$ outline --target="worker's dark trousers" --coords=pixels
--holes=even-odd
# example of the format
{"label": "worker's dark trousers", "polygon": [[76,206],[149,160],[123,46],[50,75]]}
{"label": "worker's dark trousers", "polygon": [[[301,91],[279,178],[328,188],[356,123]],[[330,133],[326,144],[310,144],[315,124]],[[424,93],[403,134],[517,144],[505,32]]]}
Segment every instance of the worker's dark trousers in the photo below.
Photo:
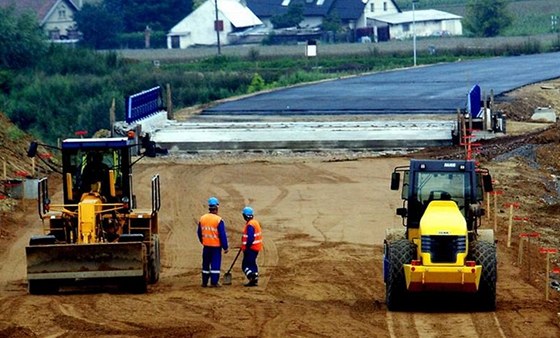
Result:
{"label": "worker's dark trousers", "polygon": [[207,286],[209,278],[212,285],[217,285],[220,277],[221,259],[221,247],[212,247],[204,246],[202,256],[202,284]]}
{"label": "worker's dark trousers", "polygon": [[247,278],[251,280],[254,279],[258,279],[258,268],[256,260],[259,252],[250,249],[246,249],[243,253],[244,253],[242,264],[242,269]]}

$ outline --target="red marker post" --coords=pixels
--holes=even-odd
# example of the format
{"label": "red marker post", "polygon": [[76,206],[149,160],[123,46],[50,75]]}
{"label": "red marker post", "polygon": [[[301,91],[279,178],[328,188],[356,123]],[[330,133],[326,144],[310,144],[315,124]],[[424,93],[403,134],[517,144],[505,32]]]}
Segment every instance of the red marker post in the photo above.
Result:
{"label": "red marker post", "polygon": [[88,134],[88,131],[86,130],[79,130],[75,132],[75,135],[80,137],[81,138],[82,138]]}
{"label": "red marker post", "polygon": [[550,272],[550,255],[558,253],[558,249],[554,248],[540,248],[539,251],[542,254],[546,254],[546,267],[545,288],[545,300],[547,301],[549,300],[549,296]]}
{"label": "red marker post", "polygon": [[[520,266],[522,263],[523,241],[527,240],[528,234],[526,233],[522,233],[519,235],[518,254],[518,265]],[[520,221],[527,222],[529,221],[528,217],[518,217],[518,216],[513,218],[515,222],[516,221]]]}
{"label": "red marker post", "polygon": [[[491,196],[490,198],[492,192],[486,192],[486,211],[487,209],[486,215],[488,220],[490,220],[491,215],[490,202]],[[492,185],[494,186],[498,183],[496,180],[492,179]]]}
{"label": "red marker post", "polygon": [[24,178],[30,176],[29,172],[28,172],[24,170],[19,170],[14,172],[15,176],[24,177]]}
{"label": "red marker post", "polygon": [[50,153],[43,153],[38,155],[41,159],[45,159],[47,160],[52,158],[54,156]]}
{"label": "red marker post", "polygon": [[[540,237],[540,234],[536,232],[532,232],[530,233],[521,233],[520,236],[520,242],[522,243],[524,239],[528,241],[528,247],[530,250],[531,238],[536,238]],[[531,264],[530,256],[529,254],[528,263],[528,271],[529,279],[533,278],[532,277]],[[522,246],[521,244],[518,260],[520,265],[522,264]]]}
{"label": "red marker post", "polygon": [[498,199],[498,195],[502,195],[503,193],[503,191],[499,190],[493,190],[493,191],[489,193],[492,194],[494,197],[494,209],[493,213],[494,217],[494,231],[497,232],[497,225],[498,203],[497,204]]}
{"label": "red marker post", "polygon": [[516,209],[520,207],[520,205],[518,202],[515,202],[511,203],[506,203],[505,202],[504,207],[509,207],[509,215],[508,232],[507,247],[509,248],[511,245],[511,236],[513,221],[513,209],[516,208]]}

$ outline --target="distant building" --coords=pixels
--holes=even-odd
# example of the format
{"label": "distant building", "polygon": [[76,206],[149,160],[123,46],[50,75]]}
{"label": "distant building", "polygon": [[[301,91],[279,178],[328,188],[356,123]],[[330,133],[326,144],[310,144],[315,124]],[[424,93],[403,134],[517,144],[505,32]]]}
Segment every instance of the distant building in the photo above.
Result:
{"label": "distant building", "polygon": [[82,0],[79,0],[79,7],[73,0],[0,0],[0,7],[7,7],[12,6],[18,13],[22,13],[26,11],[36,14],[39,23],[50,40],[56,42],[76,41],[79,37],[79,33],[77,29],[76,24],[73,18],[75,13],[81,8]]}
{"label": "distant building", "polygon": [[368,21],[379,30],[383,29],[388,35],[388,39],[408,39],[413,37],[414,33],[419,37],[436,36],[454,36],[463,34],[462,29],[461,16],[437,10],[429,9],[425,10],[408,11],[399,13],[377,16]]}
{"label": "distant building", "polygon": [[321,26],[324,18],[330,15],[336,14],[340,18],[342,25],[351,28],[365,27],[368,19],[376,15],[381,15],[401,12],[398,6],[393,0],[246,0],[247,5],[263,22],[268,27],[272,28],[271,19],[273,16],[285,14],[291,4],[298,3],[303,4],[303,11],[304,19],[298,26],[305,28],[316,28]]}
{"label": "distant building", "polygon": [[[413,26],[417,36],[441,36],[462,35],[461,16],[436,10],[419,10],[411,11],[403,12],[393,0],[208,0],[170,30],[168,37],[168,48],[185,48],[198,45],[216,45],[217,41],[214,25],[216,1],[218,7],[219,19],[223,24],[220,34],[220,43],[225,45],[229,44],[259,42],[273,30],[275,34],[270,36],[283,43],[299,42],[321,38],[323,21],[328,17],[338,17],[343,30],[353,32],[355,41],[386,41],[392,39],[407,39],[413,37]],[[295,27],[279,30],[272,26],[272,17],[288,13],[290,5],[301,4],[303,8],[303,20]]]}
{"label": "distant building", "polygon": [[[179,48],[183,49],[191,46],[202,45],[206,46],[211,45],[217,45],[217,37],[215,28],[216,14],[216,4],[215,0],[209,0],[205,2],[171,29],[167,36],[167,46],[171,49]],[[237,43],[242,39],[244,34],[249,34],[251,29],[256,29],[264,23],[247,7],[237,0],[219,0],[217,3],[218,24],[220,39],[220,44],[226,45],[232,43]]]}

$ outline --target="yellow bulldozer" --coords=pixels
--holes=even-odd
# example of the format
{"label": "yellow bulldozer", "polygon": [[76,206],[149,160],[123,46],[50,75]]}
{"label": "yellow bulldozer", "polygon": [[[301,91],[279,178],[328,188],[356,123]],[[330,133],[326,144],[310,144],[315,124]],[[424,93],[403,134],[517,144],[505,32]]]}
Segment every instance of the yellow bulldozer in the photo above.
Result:
{"label": "yellow bulldozer", "polygon": [[[132,166],[137,162],[132,160],[133,149],[137,149],[134,138],[116,138],[66,139],[61,143],[62,165],[62,184],[63,204],[51,204],[47,177],[38,181],[38,209],[43,228],[43,234],[32,236],[26,249],[28,290],[30,294],[55,294],[63,286],[90,282],[94,284],[108,283],[121,285],[126,291],[137,293],[147,292],[147,285],[158,282],[160,271],[160,247],[158,230],[158,214],[160,207],[160,184],[159,175],[154,175],[151,180],[151,205],[147,208],[136,208],[136,197],[133,192]],[[39,143],[32,141],[27,155],[32,157],[37,154]]]}
{"label": "yellow bulldozer", "polygon": [[386,303],[389,310],[400,310],[410,304],[410,299],[415,293],[442,292],[472,293],[475,304],[485,310],[494,310],[496,305],[497,257],[493,229],[480,229],[484,210],[482,206],[485,192],[492,191],[492,182],[489,171],[483,168],[478,168],[473,160],[428,160],[412,159],[409,165],[395,168],[391,180],[391,190],[401,190],[402,206],[395,211],[403,218],[404,231],[399,229],[388,229],[384,243],[383,267],[386,290]]}

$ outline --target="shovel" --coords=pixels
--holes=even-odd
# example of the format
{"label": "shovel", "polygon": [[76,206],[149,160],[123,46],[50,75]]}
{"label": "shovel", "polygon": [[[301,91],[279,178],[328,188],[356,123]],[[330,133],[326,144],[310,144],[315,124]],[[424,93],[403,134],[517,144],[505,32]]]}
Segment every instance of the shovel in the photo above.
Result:
{"label": "shovel", "polygon": [[223,284],[226,285],[231,285],[232,283],[232,278],[231,271],[242,250],[240,248],[235,257],[230,267],[226,273],[224,275],[224,279]]}

